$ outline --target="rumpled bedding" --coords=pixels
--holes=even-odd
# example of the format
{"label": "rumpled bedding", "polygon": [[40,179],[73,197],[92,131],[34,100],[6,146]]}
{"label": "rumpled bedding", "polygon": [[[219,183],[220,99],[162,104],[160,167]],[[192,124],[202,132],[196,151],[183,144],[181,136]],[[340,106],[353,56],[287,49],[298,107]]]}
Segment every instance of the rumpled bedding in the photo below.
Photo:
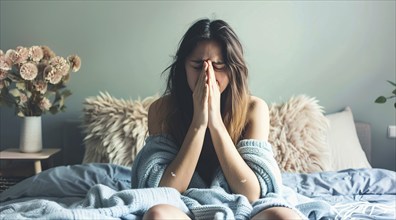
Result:
{"label": "rumpled bedding", "polygon": [[[49,219],[140,219],[148,207],[158,204],[171,204],[187,212],[189,211],[179,199],[180,195],[176,190],[169,188],[156,188],[155,192],[150,189],[131,189],[130,175],[132,170],[128,167],[109,164],[82,164],[84,165],[63,166],[52,168],[19,183],[0,194],[0,219],[32,219],[36,218]],[[291,190],[291,194],[285,193],[282,197],[292,204],[298,203],[297,197],[311,201],[318,201],[328,204],[334,212],[332,216],[325,216],[317,210],[305,214],[311,219],[396,219],[395,209],[396,205],[396,172],[382,169],[354,169],[337,172],[323,172],[307,174],[282,173],[283,183],[287,190]],[[342,213],[337,213],[337,208],[342,211],[342,205],[363,207],[371,204],[378,205],[376,209],[378,213],[369,213],[373,210],[353,210],[354,214]],[[306,206],[315,209],[315,203],[305,202],[295,207],[302,209]],[[148,197],[152,203],[143,203],[139,197]],[[219,213],[215,218],[220,219],[223,213]]]}
{"label": "rumpled bedding", "polygon": [[338,171],[321,172],[306,174],[282,173],[283,184],[291,189],[298,194],[315,200],[324,201],[330,204],[335,213],[334,219],[374,219],[378,220],[383,219],[396,219],[396,172],[384,169],[377,169],[362,168],[360,169],[349,169]]}
{"label": "rumpled bedding", "polygon": [[[382,169],[353,169],[336,172],[324,172],[308,174],[300,174],[282,173],[283,182],[279,182],[280,178],[264,178],[269,174],[266,167],[271,160],[266,161],[264,166],[257,161],[256,155],[271,157],[268,144],[248,141],[238,145],[241,154],[247,162],[259,176],[261,186],[263,190],[263,198],[252,204],[242,195],[232,194],[229,189],[220,169],[216,172],[216,177],[210,186],[205,186],[198,175],[194,175],[190,189],[181,194],[173,188],[160,187],[154,188],[158,183],[167,162],[172,159],[162,154],[157,155],[153,154],[152,148],[143,149],[133,169],[121,166],[109,164],[88,164],[56,167],[29,178],[15,185],[0,195],[0,219],[32,219],[36,218],[51,219],[140,219],[149,208],[157,204],[169,204],[179,208],[195,219],[248,219],[262,210],[275,205],[279,205],[294,208],[309,219],[395,219],[396,197],[396,172]],[[152,142],[152,147],[169,146],[164,149],[170,157],[174,154],[174,148],[167,138],[154,138],[146,143]],[[147,167],[148,172],[143,169],[135,169],[141,166]],[[143,189],[131,189],[131,184],[134,188],[139,187]]]}

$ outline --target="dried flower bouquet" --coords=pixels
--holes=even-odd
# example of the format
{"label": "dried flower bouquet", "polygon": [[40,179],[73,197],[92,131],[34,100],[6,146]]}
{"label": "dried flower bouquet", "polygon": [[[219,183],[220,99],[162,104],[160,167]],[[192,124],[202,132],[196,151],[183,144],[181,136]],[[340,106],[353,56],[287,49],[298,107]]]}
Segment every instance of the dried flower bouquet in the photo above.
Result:
{"label": "dried flower bouquet", "polygon": [[72,55],[65,58],[58,56],[47,46],[33,46],[29,48],[20,46],[15,49],[10,49],[4,54],[3,50],[0,50],[0,105],[15,106],[16,114],[21,117],[30,116],[40,116],[48,111],[54,114],[60,111],[64,111],[65,107],[64,102],[65,98],[71,95],[71,91],[66,89],[66,84],[70,77],[70,72],[76,72],[80,69],[81,61],[77,55]]}

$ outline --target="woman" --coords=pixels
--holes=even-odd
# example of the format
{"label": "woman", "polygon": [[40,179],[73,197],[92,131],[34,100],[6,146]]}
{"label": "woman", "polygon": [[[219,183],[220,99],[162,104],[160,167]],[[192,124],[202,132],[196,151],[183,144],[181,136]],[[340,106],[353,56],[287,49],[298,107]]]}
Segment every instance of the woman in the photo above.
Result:
{"label": "woman", "polygon": [[[244,195],[252,203],[263,197],[262,189],[257,176],[238,151],[237,146],[238,142],[244,139],[251,139],[266,142],[268,137],[269,129],[269,114],[267,104],[259,98],[250,95],[247,84],[248,70],[244,61],[242,47],[236,35],[227,23],[221,20],[213,20],[204,19],[196,22],[188,30],[181,41],[173,63],[169,68],[169,74],[165,94],[151,105],[148,114],[148,126],[150,136],[165,135],[170,135],[179,148],[177,153],[173,159],[166,167],[159,182],[158,187],[172,187],[183,193],[189,188],[194,174],[198,174],[206,184],[210,186],[216,172],[216,168],[220,168],[229,186],[231,193]],[[190,219],[186,213],[171,205],[161,204],[151,207],[145,214],[143,219]],[[284,207],[271,207],[258,213],[252,219],[297,219],[301,218],[293,209]],[[276,176],[280,176],[279,168],[275,167],[271,172]]]}

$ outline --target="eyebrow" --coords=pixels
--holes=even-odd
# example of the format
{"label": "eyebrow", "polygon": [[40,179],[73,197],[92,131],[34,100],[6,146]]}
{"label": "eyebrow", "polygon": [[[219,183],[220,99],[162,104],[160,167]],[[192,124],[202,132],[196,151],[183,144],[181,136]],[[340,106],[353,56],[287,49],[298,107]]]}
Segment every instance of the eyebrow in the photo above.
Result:
{"label": "eyebrow", "polygon": [[[190,60],[193,62],[199,64],[204,63],[202,62],[206,60],[204,60]],[[213,65],[214,64],[220,65],[225,63],[223,61],[219,61],[215,62],[212,61]]]}

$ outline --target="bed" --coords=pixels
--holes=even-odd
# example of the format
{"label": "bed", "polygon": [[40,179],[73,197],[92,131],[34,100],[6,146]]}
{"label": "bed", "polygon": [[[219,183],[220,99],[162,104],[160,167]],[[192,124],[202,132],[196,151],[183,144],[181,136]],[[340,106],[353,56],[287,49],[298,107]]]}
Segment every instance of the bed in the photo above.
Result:
{"label": "bed", "polygon": [[[157,96],[149,97],[143,100],[129,100],[117,99],[105,92],[95,97],[87,98],[84,104],[84,118],[83,125],[85,150],[83,164],[56,167],[24,180],[0,194],[0,219],[30,219],[34,218],[57,219],[140,219],[148,208],[159,203],[171,204],[189,213],[196,219],[248,219],[249,215],[229,213],[230,206],[226,204],[214,207],[205,203],[206,198],[196,203],[193,208],[187,207],[182,195],[175,190],[168,188],[131,189],[131,165],[147,138],[147,108]],[[271,142],[275,158],[282,172],[283,188],[282,198],[295,207],[309,219],[396,219],[396,173],[393,171],[371,167],[371,140],[369,124],[354,121],[351,108],[347,107],[342,111],[325,115],[323,109],[315,98],[299,95],[281,103],[274,103],[270,105],[271,124],[269,141]],[[245,204],[243,198],[238,197],[238,211],[246,210],[254,212],[261,204]]]}

